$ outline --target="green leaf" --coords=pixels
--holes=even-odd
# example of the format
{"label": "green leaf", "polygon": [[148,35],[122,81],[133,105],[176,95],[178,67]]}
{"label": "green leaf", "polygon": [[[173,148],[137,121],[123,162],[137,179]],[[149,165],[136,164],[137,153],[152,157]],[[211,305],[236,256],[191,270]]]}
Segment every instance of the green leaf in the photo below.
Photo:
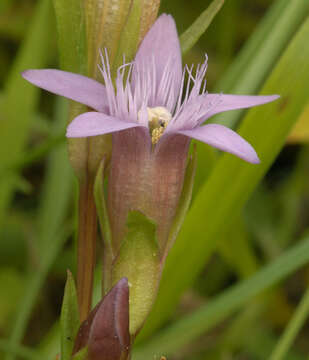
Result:
{"label": "green leaf", "polygon": [[60,319],[61,327],[61,360],[70,360],[71,358],[74,343],[80,324],[78,305],[77,296],[74,279],[70,271],[67,271],[67,278],[62,306]]}
{"label": "green leaf", "polygon": [[261,164],[257,165],[248,164],[229,154],[222,155],[216,165],[211,174],[195,199],[187,216],[178,238],[168,257],[159,289],[159,295],[152,312],[143,330],[148,334],[161,325],[172,313],[182,293],[194,280],[206,263],[213,251],[222,232],[227,230],[241,210],[249,197],[270,166],[281,149],[292,126],[308,100],[309,88],[309,83],[302,80],[309,75],[309,47],[302,46],[309,35],[309,21],[307,21],[298,32],[266,83],[261,94],[270,94],[280,92],[281,99],[270,104],[251,109],[244,120],[239,132],[243,137],[253,144],[261,159]]}
{"label": "green leaf", "polygon": [[21,77],[20,73],[28,68],[40,68],[46,64],[49,57],[52,42],[53,22],[52,11],[49,0],[43,0],[38,3],[32,24],[14,62],[6,83],[0,107],[0,132],[1,136],[0,147],[0,171],[1,175],[0,182],[0,223],[4,220],[4,216],[6,209],[10,202],[16,187],[16,183],[13,178],[2,176],[11,163],[18,160],[23,155],[23,151],[27,142],[32,122],[34,118],[33,114],[38,104],[39,89],[28,83]]}
{"label": "green leaf", "polygon": [[307,144],[309,141],[309,128],[307,118],[308,120],[309,114],[309,103],[308,103],[302,114],[301,114],[290,135],[288,141],[292,143],[302,143]]}
{"label": "green leaf", "polygon": [[86,43],[85,20],[84,18],[82,1],[70,0],[62,1],[64,0],[53,0],[53,4],[55,9],[57,23],[58,41],[60,60],[62,69],[68,71],[86,74],[87,72],[87,56]]}
{"label": "green leaf", "polygon": [[[236,58],[235,62],[226,76],[219,84],[215,91],[226,91],[237,94],[255,94],[260,88],[267,76],[297,30],[308,14],[309,5],[307,0],[298,0],[296,1],[289,1],[285,8],[283,5],[276,7],[276,15],[271,17],[272,21],[265,21],[257,31],[257,35],[253,36],[239,58]],[[218,115],[214,118],[213,122],[220,123],[231,127],[235,126],[243,113],[243,111],[233,111]]]}
{"label": "green leaf", "polygon": [[123,57],[125,54],[126,63],[133,60],[138,47],[141,27],[143,18],[141,19],[142,12],[143,0],[134,0],[131,4],[130,10],[127,17],[126,23],[122,31],[120,39],[118,43],[118,47],[115,59],[113,63],[113,73],[115,77],[118,67],[122,65],[123,61]]}
{"label": "green leaf", "polygon": [[220,78],[215,88],[217,92],[223,91],[226,92],[232,92],[239,79],[243,74],[248,65],[256,56],[258,49],[262,47],[265,40],[272,30],[277,21],[279,20],[290,0],[275,0],[272,4],[267,12],[257,25],[254,31],[247,41],[246,41],[233,62],[223,74]]}
{"label": "green leaf", "polygon": [[309,235],[307,234],[301,242],[287,251],[272,263],[268,265],[251,277],[239,284],[232,287],[206,304],[202,306],[197,310],[177,321],[172,325],[161,331],[149,341],[136,348],[133,353],[133,360],[151,359],[156,354],[168,356],[173,354],[187,344],[197,338],[217,325],[229,316],[242,307],[255,296],[284,279],[285,277],[294,272],[309,261]]}
{"label": "green leaf", "polygon": [[188,29],[180,36],[180,42],[183,55],[188,52],[195,44],[207,29],[216,15],[224,4],[224,0],[213,0],[211,4],[207,7]]}
{"label": "green leaf", "polygon": [[294,314],[292,318],[288,324],[283,334],[275,348],[270,356],[269,360],[281,360],[285,359],[290,347],[307,319],[309,314],[309,287],[303,297]]}
{"label": "green leaf", "polygon": [[142,214],[139,212],[135,211],[129,213],[127,221],[128,231],[123,241],[118,255],[115,261],[113,272],[113,285],[123,277],[127,277],[129,282],[130,290],[130,334],[135,334],[140,328],[144,322],[151,308],[157,293],[157,289],[161,271],[160,266],[160,260],[159,247],[156,238],[156,225]]}

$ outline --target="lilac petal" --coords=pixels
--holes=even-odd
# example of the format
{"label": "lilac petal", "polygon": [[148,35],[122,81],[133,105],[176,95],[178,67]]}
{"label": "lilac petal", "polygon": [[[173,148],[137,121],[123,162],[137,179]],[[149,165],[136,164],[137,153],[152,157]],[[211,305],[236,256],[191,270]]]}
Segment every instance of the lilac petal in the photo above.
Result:
{"label": "lilac petal", "polygon": [[96,136],[119,131],[127,129],[141,126],[140,124],[131,122],[126,122],[105,114],[96,112],[88,112],[82,114],[78,116],[69,124],[67,128],[67,132],[66,136],[70,138],[83,137]]}
{"label": "lilac petal", "polygon": [[31,83],[41,88],[51,92],[68,98],[86,105],[98,111],[106,111],[107,104],[106,91],[105,86],[90,78],[81,75],[54,69],[43,69],[41,70],[27,70],[22,73],[22,76]]}
{"label": "lilac petal", "polygon": [[235,132],[228,128],[222,125],[216,124],[209,124],[203,126],[197,127],[191,130],[183,130],[176,132],[208,144],[221,150],[233,154],[246,161],[256,164],[260,162],[258,157],[255,151],[251,145],[239,135]]}
{"label": "lilac petal", "polygon": [[241,109],[253,107],[259,105],[265,104],[273,101],[281,97],[277,95],[263,96],[256,96],[236,95],[214,94],[206,94],[205,101],[208,107],[211,104],[215,104],[206,115],[207,116],[200,120],[204,121],[214,115],[223,112],[231,110]]}
{"label": "lilac petal", "polygon": [[159,84],[163,76],[166,71],[166,67],[169,62],[171,66],[169,69],[173,74],[174,88],[178,90],[181,82],[182,74],[182,68],[181,51],[175,22],[172,16],[163,13],[156,21],[144,38],[137,52],[135,59],[135,64],[132,75],[133,77],[133,82],[135,82],[136,77],[141,75],[139,73],[152,67],[154,62],[157,86]]}

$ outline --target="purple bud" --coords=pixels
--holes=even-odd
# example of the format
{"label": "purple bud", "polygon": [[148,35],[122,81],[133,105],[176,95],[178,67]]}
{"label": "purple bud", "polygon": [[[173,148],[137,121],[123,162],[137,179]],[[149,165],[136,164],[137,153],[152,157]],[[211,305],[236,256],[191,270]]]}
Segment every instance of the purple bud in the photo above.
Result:
{"label": "purple bud", "polygon": [[129,293],[128,280],[123,277],[107,294],[92,311],[89,316],[82,324],[77,335],[73,351],[73,355],[86,346],[88,346],[88,360],[124,360],[128,358],[130,347],[129,320]]}

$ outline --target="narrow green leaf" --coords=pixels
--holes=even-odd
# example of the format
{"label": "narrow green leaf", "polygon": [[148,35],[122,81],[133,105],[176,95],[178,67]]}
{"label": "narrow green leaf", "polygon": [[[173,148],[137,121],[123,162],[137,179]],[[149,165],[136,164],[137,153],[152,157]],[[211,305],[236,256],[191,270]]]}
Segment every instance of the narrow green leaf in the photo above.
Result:
{"label": "narrow green leaf", "polygon": [[283,334],[275,348],[270,356],[269,360],[281,360],[285,359],[287,353],[290,347],[294,341],[298,333],[301,329],[308,317],[309,313],[309,287],[305,293],[292,318],[288,324]]}
{"label": "narrow green leaf", "polygon": [[223,74],[216,85],[216,91],[219,92],[221,91],[226,92],[233,92],[233,87],[235,87],[240,77],[242,77],[245,69],[247,68],[249,63],[255,58],[258,51],[263,45],[267,37],[273,29],[274,25],[279,20],[290,0],[275,0],[272,4],[264,17],[263,17],[250,37],[245,43],[230,66],[228,68]]}
{"label": "narrow green leaf", "polygon": [[[60,0],[52,0],[55,11],[58,39],[59,59],[62,70],[88,75],[87,50],[86,27],[83,1],[69,0],[64,1]],[[88,150],[92,141],[89,139],[80,138],[78,139],[67,139],[69,155],[69,159],[77,177],[80,179],[86,176],[87,169],[90,168],[89,161]],[[87,111],[87,106],[70,100],[70,110],[67,121],[70,122],[78,115]]]}
{"label": "narrow green leaf", "polygon": [[62,1],[64,0],[53,0],[53,4],[55,9],[57,23],[58,41],[59,52],[62,69],[68,71],[87,74],[87,54],[86,43],[85,20],[84,18],[82,1],[70,0]]}
{"label": "narrow green leaf", "polygon": [[136,348],[133,354],[133,360],[151,359],[156,354],[167,356],[171,355],[190,342],[196,339],[203,333],[217,325],[249,301],[253,297],[284,279],[285,277],[294,272],[309,261],[309,235],[307,234],[301,242],[287,251],[272,263],[268,265],[251,277],[239,284],[234,286],[226,291],[191,314],[184,317],[165,329],[161,331],[148,342]]}
{"label": "narrow green leaf", "polygon": [[62,305],[60,321],[61,323],[61,360],[70,360],[71,358],[73,348],[75,339],[80,325],[78,305],[77,296],[74,279],[70,271],[67,271],[67,280],[64,292],[64,296]]}
{"label": "narrow green leaf", "polygon": [[[38,3],[36,11],[31,26],[27,35],[12,67],[4,90],[0,108],[0,132],[1,136],[0,147],[0,174],[8,168],[12,162],[16,161],[21,157],[30,132],[32,120],[34,119],[33,113],[38,103],[39,89],[28,83],[21,77],[20,73],[27,68],[40,68],[46,63],[49,56],[52,42],[53,24],[52,10],[49,0],[43,0]],[[3,220],[6,209],[11,199],[16,186],[16,182],[12,182],[10,177],[3,176],[0,180],[0,224]]]}
{"label": "narrow green leaf", "polygon": [[[233,86],[228,88],[229,93],[242,94],[254,94],[258,91],[279,57],[281,55],[291,39],[308,14],[309,4],[307,0],[297,0],[295,1],[289,1],[287,6],[277,16],[275,20],[271,25],[271,30],[266,34],[262,32],[264,36],[262,42],[257,35],[258,39],[254,41],[255,46],[253,51],[249,47],[250,53],[250,59],[247,60],[247,56],[243,56],[248,62],[240,61],[238,66],[236,60],[235,71],[232,67],[231,73],[235,72],[237,76],[233,77]],[[218,115],[214,118],[213,122],[220,123],[234,128],[244,111],[233,111]],[[221,82],[221,87],[216,91],[226,91],[224,83]],[[264,28],[269,29],[268,21]],[[231,80],[227,80],[229,84]]]}
{"label": "narrow green leaf", "polygon": [[205,264],[215,247],[221,231],[227,231],[228,227],[232,226],[236,215],[240,212],[250,195],[264,175],[285,143],[285,139],[298,116],[308,101],[309,83],[302,80],[309,75],[309,47],[303,47],[304,43],[309,36],[309,21],[307,21],[298,32],[266,83],[261,93],[265,94],[280,93],[281,99],[273,103],[250,110],[239,131],[242,136],[253,144],[261,159],[261,164],[257,165],[248,164],[229,154],[222,155],[211,174],[195,199],[187,216],[178,238],[168,257],[160,286],[158,299],[143,331],[150,333],[167,319],[173,311],[181,294],[193,281]]}
{"label": "narrow green leaf", "polygon": [[122,31],[115,59],[113,63],[113,74],[115,75],[119,66],[121,66],[123,62],[123,56],[125,55],[126,62],[133,60],[138,47],[141,27],[142,23],[141,17],[142,13],[143,0],[134,0],[131,4],[130,10],[128,14],[126,23]]}
{"label": "narrow green leaf", "polygon": [[160,272],[160,260],[159,247],[156,238],[156,225],[137,210],[129,213],[127,223],[128,231],[122,243],[121,248],[115,262],[113,273],[113,285],[123,277],[127,277],[129,282],[130,290],[130,334],[135,334],[140,328],[144,322],[150,310],[156,296]]}
{"label": "narrow green leaf", "polygon": [[213,0],[211,4],[207,7],[188,29],[180,36],[180,42],[183,55],[188,52],[195,44],[207,29],[216,15],[224,4],[224,0]]}

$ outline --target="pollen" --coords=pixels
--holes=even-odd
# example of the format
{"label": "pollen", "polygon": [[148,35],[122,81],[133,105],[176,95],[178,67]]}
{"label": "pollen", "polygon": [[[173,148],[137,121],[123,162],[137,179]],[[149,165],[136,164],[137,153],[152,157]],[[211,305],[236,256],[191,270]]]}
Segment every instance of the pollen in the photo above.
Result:
{"label": "pollen", "polygon": [[160,138],[163,134],[168,124],[172,117],[171,113],[164,107],[155,107],[151,108],[147,107],[148,119],[149,130],[152,142],[153,145],[157,144]]}

